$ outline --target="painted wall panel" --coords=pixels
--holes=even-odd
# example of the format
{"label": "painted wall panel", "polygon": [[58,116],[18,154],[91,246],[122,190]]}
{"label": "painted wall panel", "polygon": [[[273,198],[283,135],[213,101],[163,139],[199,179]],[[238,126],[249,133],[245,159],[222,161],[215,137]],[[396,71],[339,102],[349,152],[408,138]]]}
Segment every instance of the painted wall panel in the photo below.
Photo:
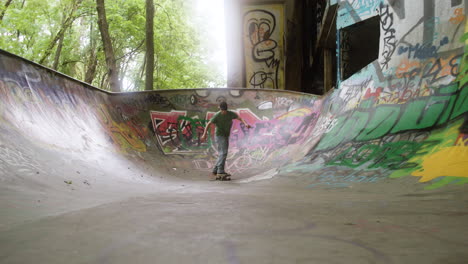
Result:
{"label": "painted wall panel", "polygon": [[248,5],[243,8],[243,34],[244,54],[246,78],[246,88],[258,88],[285,89],[284,84],[284,66],[285,62],[284,55],[284,12],[282,4],[272,4],[268,5]]}

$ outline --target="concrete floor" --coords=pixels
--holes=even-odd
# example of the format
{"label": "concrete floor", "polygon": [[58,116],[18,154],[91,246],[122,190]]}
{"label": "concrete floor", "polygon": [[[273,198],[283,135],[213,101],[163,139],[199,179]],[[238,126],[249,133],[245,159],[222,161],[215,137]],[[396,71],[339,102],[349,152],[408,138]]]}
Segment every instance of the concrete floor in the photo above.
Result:
{"label": "concrete floor", "polygon": [[328,189],[306,189],[282,184],[285,179],[278,178],[273,180],[244,184],[234,182],[180,181],[170,183],[174,187],[170,190],[155,190],[144,195],[131,197],[88,208],[9,225],[0,232],[0,263],[7,263],[347,263],[465,263],[468,258],[468,194],[459,188],[449,187],[444,190],[416,192],[407,190],[420,184],[413,178],[398,179],[379,184],[357,184],[350,188]]}

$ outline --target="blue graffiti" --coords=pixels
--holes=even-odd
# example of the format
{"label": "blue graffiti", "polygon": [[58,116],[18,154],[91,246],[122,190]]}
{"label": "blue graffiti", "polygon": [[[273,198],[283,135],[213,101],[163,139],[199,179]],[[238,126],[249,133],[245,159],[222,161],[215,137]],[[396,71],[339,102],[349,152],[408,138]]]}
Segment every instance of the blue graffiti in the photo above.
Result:
{"label": "blue graffiti", "polygon": [[408,54],[408,59],[422,59],[435,58],[439,56],[438,53],[439,49],[443,46],[449,43],[449,40],[447,36],[440,41],[440,45],[438,46],[428,44],[430,43],[422,44],[418,43],[415,45],[410,45],[406,47],[404,46],[400,46],[398,50],[398,55],[400,55],[406,53]]}

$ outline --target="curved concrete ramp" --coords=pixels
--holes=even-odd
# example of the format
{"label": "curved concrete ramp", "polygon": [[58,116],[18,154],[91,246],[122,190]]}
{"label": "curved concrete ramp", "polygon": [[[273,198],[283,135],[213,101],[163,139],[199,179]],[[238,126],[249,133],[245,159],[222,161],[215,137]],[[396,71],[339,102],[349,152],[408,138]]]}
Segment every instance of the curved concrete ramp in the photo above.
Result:
{"label": "curved concrete ramp", "polygon": [[[340,263],[345,259],[353,263],[457,263],[468,258],[467,247],[468,200],[466,185],[468,178],[467,130],[468,90],[458,82],[446,83],[433,92],[420,91],[410,99],[391,101],[378,90],[366,89],[366,84],[343,83],[342,88],[324,97],[284,91],[240,89],[201,89],[112,94],[87,85],[2,51],[0,57],[0,178],[1,184],[0,263],[119,263],[230,263]],[[229,183],[207,181],[216,155],[213,140],[201,141],[200,136],[208,119],[216,112],[219,101],[224,101],[254,128],[248,129],[238,122],[233,125],[227,169],[233,174],[234,181]]]}
{"label": "curved concrete ramp", "polygon": [[[217,156],[211,131],[207,141],[200,140],[205,124],[216,112],[219,101],[227,101],[230,109],[236,112],[254,128],[248,129],[238,121],[234,121],[231,138],[227,169],[238,180],[244,182],[276,175],[305,174],[311,179],[309,187],[324,185],[344,187],[355,182],[376,182],[389,178],[417,176],[420,182],[430,182],[420,188],[437,188],[450,183],[464,184],[468,182],[466,138],[467,123],[465,119],[468,106],[468,90],[460,88],[458,82],[444,85],[433,95],[420,96],[397,104],[384,103],[388,98],[376,98],[377,94],[344,85],[345,89],[336,91],[325,97],[284,91],[239,89],[201,89],[112,94],[89,86],[3,52],[1,56],[1,116],[4,141],[2,147],[3,169],[17,169],[14,161],[11,140],[22,138],[14,147],[33,145],[43,149],[58,151],[90,158],[94,155],[112,156],[142,164],[148,169],[173,172],[190,171],[186,176],[194,179],[205,180]],[[32,161],[19,171],[35,173],[48,169]]]}

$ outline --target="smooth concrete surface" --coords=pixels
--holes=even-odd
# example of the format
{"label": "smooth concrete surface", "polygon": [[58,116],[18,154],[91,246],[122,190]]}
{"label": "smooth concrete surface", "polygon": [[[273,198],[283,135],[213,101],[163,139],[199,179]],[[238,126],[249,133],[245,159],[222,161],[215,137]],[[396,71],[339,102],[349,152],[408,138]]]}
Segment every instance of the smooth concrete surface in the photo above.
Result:
{"label": "smooth concrete surface", "polygon": [[[339,80],[335,90],[324,96],[265,89],[195,89],[126,93],[109,93],[0,50],[0,263],[40,263],[51,264],[74,263],[330,263],[468,263],[468,63],[467,50],[468,26],[464,13],[467,1],[347,1],[339,1],[337,28],[344,28],[376,15],[381,17],[379,58],[345,80]],[[231,182],[209,181],[210,171],[217,156],[212,130],[206,142],[199,136],[222,100],[254,128],[248,129],[238,122],[233,124],[227,168],[234,175]],[[351,65],[352,60],[346,56],[347,40],[341,39],[338,52],[340,67]]]}
{"label": "smooth concrete surface", "polygon": [[[28,221],[2,230],[0,238],[1,263],[464,263],[468,259],[467,240],[468,231],[465,227],[468,219],[466,192],[449,188],[445,191],[407,192],[418,185],[413,179],[395,179],[393,183],[383,183],[372,192],[370,184],[359,184],[355,188],[311,190],[285,187],[275,180],[248,185],[222,182],[178,182],[179,188],[168,191],[157,191],[88,208]],[[402,191],[400,185],[411,186]]]}

